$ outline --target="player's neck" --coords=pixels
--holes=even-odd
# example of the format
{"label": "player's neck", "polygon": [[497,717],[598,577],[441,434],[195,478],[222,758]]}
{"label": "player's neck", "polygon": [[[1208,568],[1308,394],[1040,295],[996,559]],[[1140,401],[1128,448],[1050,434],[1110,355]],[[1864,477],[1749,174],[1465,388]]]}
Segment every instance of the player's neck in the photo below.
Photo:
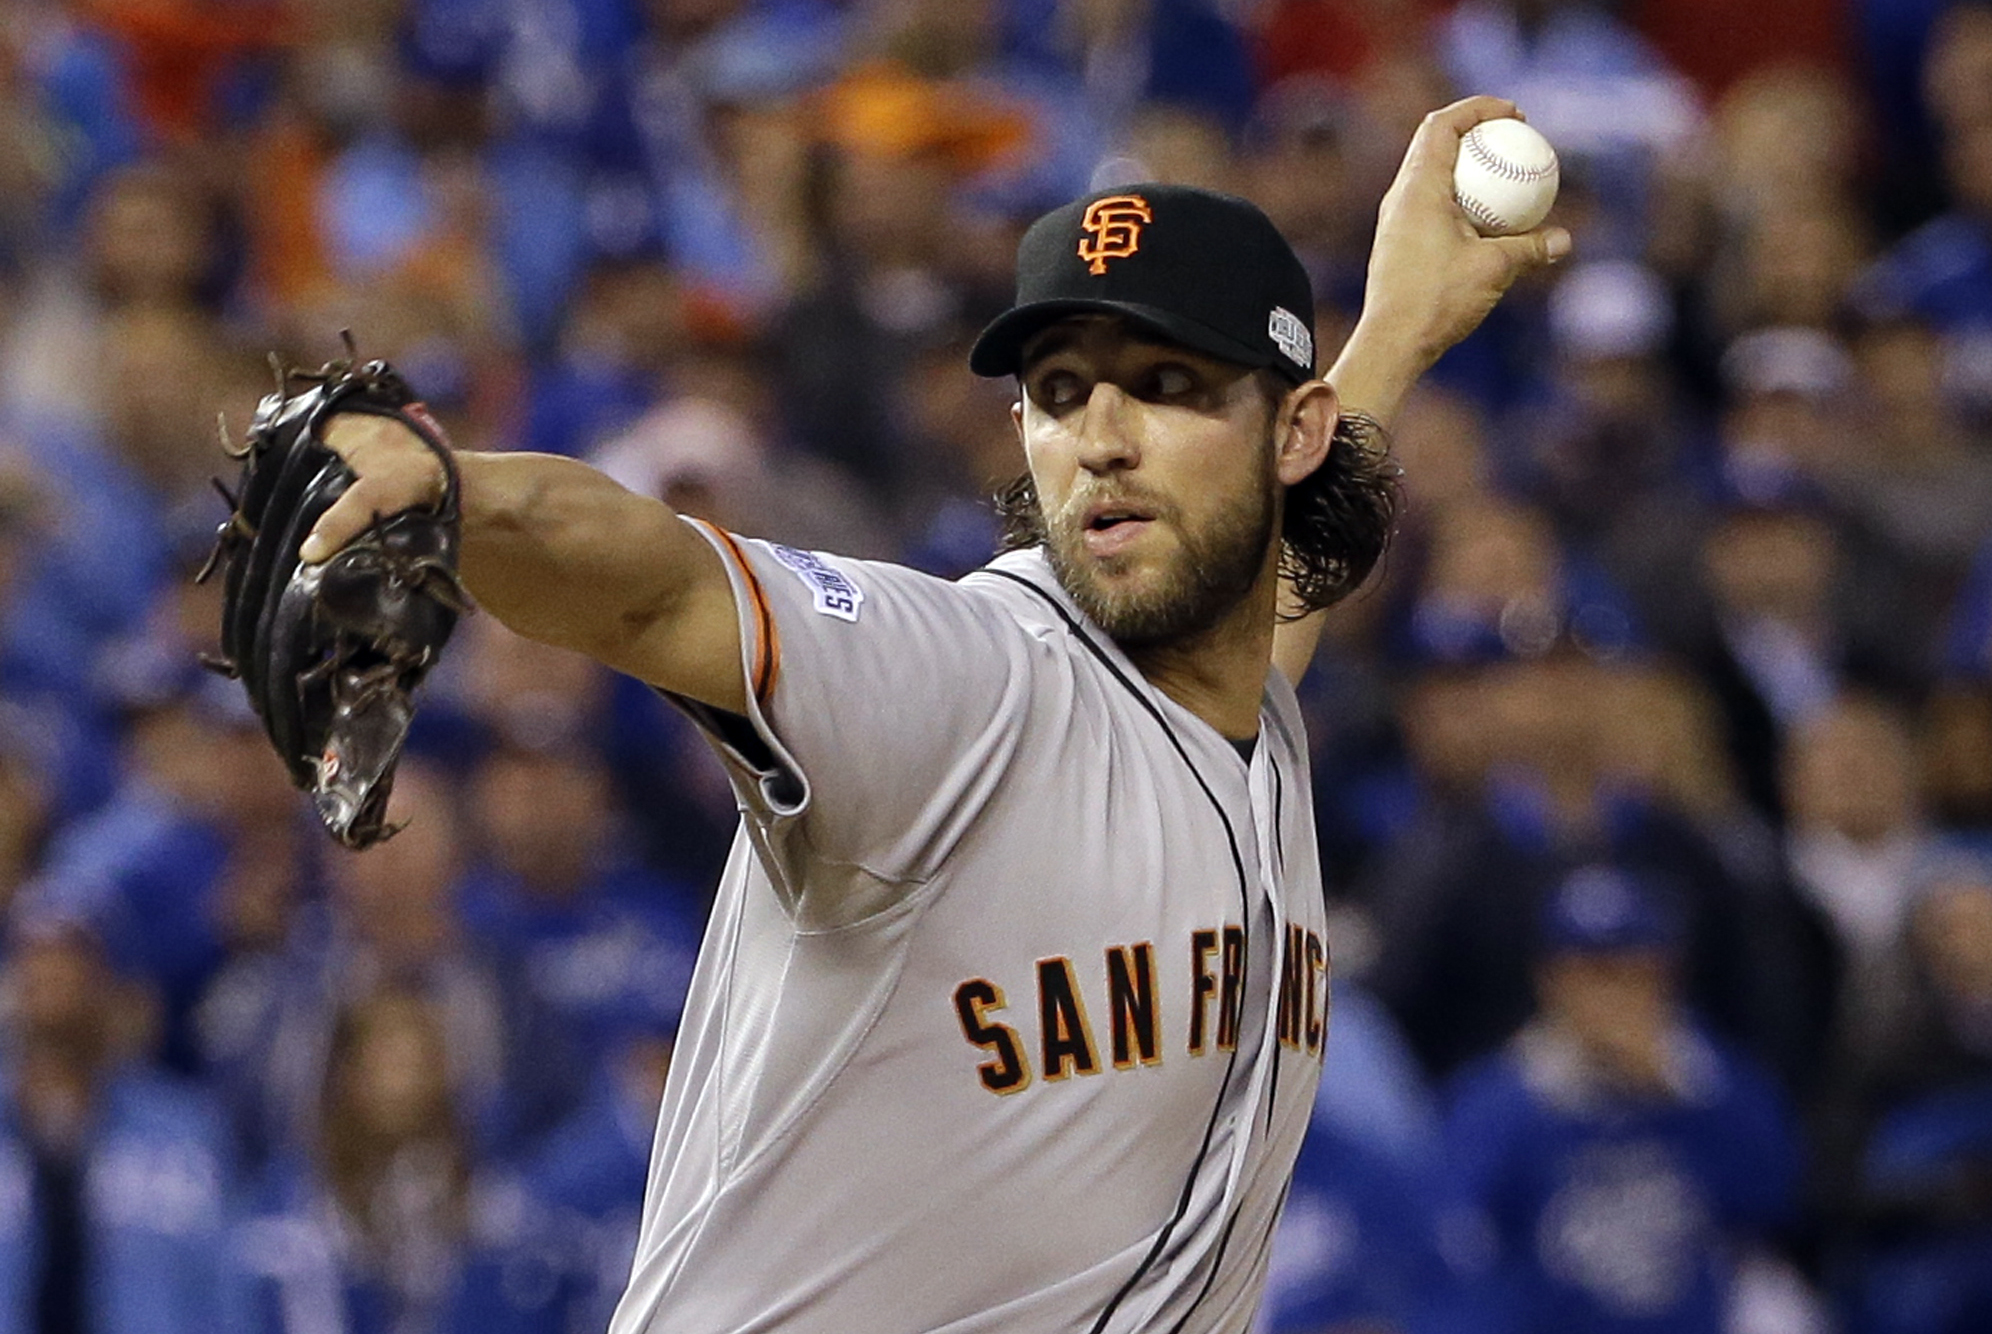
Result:
{"label": "player's neck", "polygon": [[1127,648],[1128,657],[1157,689],[1231,739],[1242,740],[1257,736],[1259,710],[1272,655],[1277,579],[1275,574],[1261,580],[1232,612],[1204,632],[1178,641]]}

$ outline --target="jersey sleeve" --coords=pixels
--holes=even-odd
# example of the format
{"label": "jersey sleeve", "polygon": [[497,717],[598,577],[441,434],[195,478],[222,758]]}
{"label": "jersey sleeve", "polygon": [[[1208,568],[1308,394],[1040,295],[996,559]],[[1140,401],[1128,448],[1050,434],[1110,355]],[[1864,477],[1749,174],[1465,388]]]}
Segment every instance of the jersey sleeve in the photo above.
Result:
{"label": "jersey sleeve", "polygon": [[[851,868],[870,880],[908,888],[926,879],[972,823],[1008,770],[1033,693],[1030,679],[1043,651],[1031,634],[991,597],[903,567],[828,555],[748,539],[688,519],[718,548],[732,580],[750,699],[745,719],[678,700],[706,730],[726,763],[765,859]],[[815,885],[788,880],[786,896],[798,898],[838,879],[823,873]]]}

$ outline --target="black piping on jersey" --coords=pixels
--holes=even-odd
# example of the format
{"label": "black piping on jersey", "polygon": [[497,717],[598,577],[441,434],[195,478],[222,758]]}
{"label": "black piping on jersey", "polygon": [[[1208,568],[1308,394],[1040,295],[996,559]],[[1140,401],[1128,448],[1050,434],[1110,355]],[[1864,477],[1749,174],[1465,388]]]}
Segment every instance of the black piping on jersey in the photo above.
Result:
{"label": "black piping on jersey", "polygon": [[[1271,852],[1277,868],[1276,877],[1279,883],[1285,884],[1283,841],[1279,834],[1283,826],[1283,780],[1276,762],[1268,765],[1272,776],[1274,804],[1273,835]],[[1276,1038],[1273,1044],[1273,1062],[1270,1074],[1267,1104],[1267,1130],[1271,1131],[1277,1109],[1278,1086],[1283,1049],[1282,1043]],[[1291,944],[1291,937],[1282,921],[1276,924],[1283,942],[1282,948]],[[1279,971],[1284,975],[1284,968]]]}
{"label": "black piping on jersey", "polygon": [[[1258,1250],[1263,1252],[1282,1216],[1285,1204],[1291,1190],[1293,1175],[1289,1171],[1282,1189],[1279,1203],[1271,1213],[1265,1230],[1262,1234]],[[1179,1334],[1187,1320],[1208,1293],[1218,1272],[1218,1266],[1214,1263],[1197,1297],[1183,1316],[1170,1330],[1170,1334]],[[1227,1221],[1219,1242],[1218,1255],[1220,1260],[1227,1246],[1236,1223],[1242,1215],[1242,1205]],[[1277,1061],[1278,1042],[1275,1047]]]}
{"label": "black piping on jersey", "polygon": [[[1219,817],[1224,828],[1241,896],[1241,928],[1246,972],[1240,978],[1241,993],[1245,991],[1251,956],[1249,932],[1252,913],[1250,891],[1235,831],[1227,814],[1166,718],[1142,690],[1136,687],[1082,626],[1055,598],[1027,579],[1008,571],[984,568],[983,572],[1017,583],[1046,603],[1066,624],[1072,633],[1159,725]],[[1148,1254],[1103,1308],[1088,1334],[1101,1334],[1121,1304],[1158,1261],[1174,1229],[1187,1212],[1236,1068],[1237,1048],[1235,1041],[1200,1145],[1184,1183],[1175,1212],[1159,1232]],[[1170,1333],[1180,1330],[1208,1292],[1217,1273],[1237,1215],[1236,1210],[1222,1232],[1204,1286]]]}
{"label": "black piping on jersey", "polygon": [[[1278,832],[1284,827],[1284,781],[1278,765],[1275,763],[1269,766],[1273,780],[1274,814],[1272,850],[1276,866],[1276,876],[1280,884],[1285,884],[1284,843]],[[1291,738],[1282,730],[1282,734],[1291,747]]]}

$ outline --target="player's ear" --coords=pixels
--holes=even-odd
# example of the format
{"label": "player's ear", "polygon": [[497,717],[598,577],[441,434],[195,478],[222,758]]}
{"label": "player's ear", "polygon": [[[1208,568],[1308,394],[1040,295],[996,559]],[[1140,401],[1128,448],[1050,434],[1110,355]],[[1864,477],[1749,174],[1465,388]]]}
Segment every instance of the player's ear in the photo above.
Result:
{"label": "player's ear", "polygon": [[1331,447],[1340,408],[1337,393],[1326,381],[1314,379],[1297,386],[1286,395],[1279,406],[1275,429],[1276,469],[1279,481],[1291,486],[1313,473],[1325,460]]}
{"label": "player's ear", "polygon": [[1023,410],[1022,396],[1020,387],[1018,398],[1010,405],[1010,417],[1018,440],[1021,445],[1024,441]]}

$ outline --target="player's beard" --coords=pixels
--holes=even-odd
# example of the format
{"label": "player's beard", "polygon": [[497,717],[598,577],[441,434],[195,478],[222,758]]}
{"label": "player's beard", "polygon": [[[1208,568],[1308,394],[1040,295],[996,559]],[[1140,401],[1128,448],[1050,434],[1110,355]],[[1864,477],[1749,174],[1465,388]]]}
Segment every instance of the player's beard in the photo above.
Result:
{"label": "player's beard", "polygon": [[[1148,648],[1184,642],[1211,630],[1246,597],[1263,570],[1278,514],[1278,485],[1267,450],[1267,465],[1251,487],[1241,492],[1196,530],[1185,524],[1179,507],[1143,491],[1101,487],[1074,496],[1057,514],[1045,516],[1045,548],[1054,575],[1081,610],[1124,649]],[[1135,589],[1114,588],[1102,575],[1118,573],[1135,564],[1135,557],[1094,557],[1085,549],[1085,509],[1102,497],[1137,500],[1178,536],[1159,579]]]}

